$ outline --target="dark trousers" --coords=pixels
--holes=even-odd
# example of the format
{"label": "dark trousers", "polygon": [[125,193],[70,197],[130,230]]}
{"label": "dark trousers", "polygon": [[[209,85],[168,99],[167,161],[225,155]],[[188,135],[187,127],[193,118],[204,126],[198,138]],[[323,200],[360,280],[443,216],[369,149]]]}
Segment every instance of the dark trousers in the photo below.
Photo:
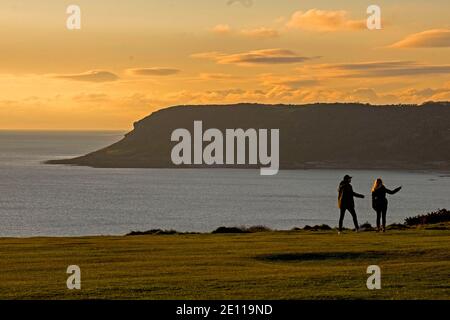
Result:
{"label": "dark trousers", "polygon": [[341,208],[340,211],[339,227],[339,231],[342,231],[343,226],[343,222],[346,210],[348,210],[352,216],[355,227],[358,231],[359,227],[356,212],[354,207],[352,208]]}
{"label": "dark trousers", "polygon": [[377,216],[377,228],[380,229],[380,220],[382,220],[382,225],[384,229],[386,226],[386,220],[387,208],[381,208],[376,210]]}

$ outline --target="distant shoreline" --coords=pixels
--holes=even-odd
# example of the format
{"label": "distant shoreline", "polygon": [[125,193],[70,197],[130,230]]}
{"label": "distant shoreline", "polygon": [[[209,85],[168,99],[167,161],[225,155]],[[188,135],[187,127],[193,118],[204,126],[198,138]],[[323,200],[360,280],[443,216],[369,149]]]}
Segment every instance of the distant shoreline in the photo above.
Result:
{"label": "distant shoreline", "polygon": [[[16,236],[4,237],[0,236],[0,240],[14,239],[21,240],[44,239],[81,239],[96,238],[100,239],[105,238],[120,238],[146,236],[185,236],[196,235],[200,236],[213,235],[247,235],[254,234],[279,233],[283,234],[298,233],[328,234],[337,232],[337,227],[332,227],[325,224],[312,226],[307,225],[302,228],[298,227],[294,227],[288,230],[274,229],[264,226],[253,226],[247,227],[243,226],[219,227],[214,230],[207,232],[181,231],[160,229],[155,229],[144,231],[131,231],[126,234],[98,234],[74,236],[51,236],[47,235],[39,236]],[[394,223],[387,226],[387,233],[391,232],[414,231],[424,230],[429,231],[450,231],[450,222],[444,222],[440,223],[410,226],[404,224]],[[360,233],[377,233],[374,227],[366,222],[361,225]],[[345,228],[343,233],[352,234],[356,233],[353,229]]]}
{"label": "distant shoreline", "polygon": [[[444,167],[428,165],[420,165],[400,163],[389,165],[368,165],[360,164],[350,165],[328,164],[323,163],[313,165],[309,164],[294,166],[281,166],[279,170],[373,170],[396,171],[441,173],[450,176],[450,167]],[[47,160],[41,163],[48,165],[62,165],[94,168],[103,169],[166,169],[185,170],[194,169],[198,170],[209,169],[220,169],[257,170],[261,167],[242,165],[244,166],[239,166],[235,165],[231,166],[219,166],[215,165],[209,166],[200,166],[196,165],[188,166],[176,166],[172,165],[162,166],[134,166],[125,164],[123,165],[99,165],[78,163],[75,159],[79,159],[79,157],[72,159],[65,159]]]}

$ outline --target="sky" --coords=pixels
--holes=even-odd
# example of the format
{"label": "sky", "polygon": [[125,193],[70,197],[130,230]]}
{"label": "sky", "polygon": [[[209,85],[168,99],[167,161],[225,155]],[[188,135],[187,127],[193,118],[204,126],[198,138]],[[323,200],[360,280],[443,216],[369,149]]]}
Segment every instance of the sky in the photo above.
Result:
{"label": "sky", "polygon": [[[302,104],[320,102],[360,102],[376,104],[421,103],[428,101],[450,101],[450,2],[446,0],[419,1],[415,0],[362,1],[358,0],[301,0],[84,0],[2,0],[0,4],[0,129],[103,130],[130,130],[134,122],[159,109],[181,104],[222,104],[244,102]],[[381,10],[381,30],[367,29],[368,5],[377,4]],[[81,29],[67,29],[67,20],[71,16],[66,11],[70,5],[77,5],[81,12]]]}

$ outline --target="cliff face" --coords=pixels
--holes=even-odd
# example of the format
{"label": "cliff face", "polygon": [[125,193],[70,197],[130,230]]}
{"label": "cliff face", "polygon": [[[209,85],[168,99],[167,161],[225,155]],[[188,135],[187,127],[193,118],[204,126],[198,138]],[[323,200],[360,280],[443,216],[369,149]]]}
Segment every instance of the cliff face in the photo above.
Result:
{"label": "cliff face", "polygon": [[280,129],[280,168],[377,168],[408,169],[450,169],[450,103],[429,103],[419,106],[374,106],[358,104],[319,104],[298,106],[241,104],[224,106],[177,106],[158,111],[135,123],[134,130],[127,134],[121,141],[103,149],[75,159],[48,161],[53,164],[71,164],[98,167],[173,167],[170,155],[175,142],[170,141],[172,131],[178,128],[185,128],[192,131],[194,120],[203,120],[203,129],[217,128],[223,131],[228,128]]}

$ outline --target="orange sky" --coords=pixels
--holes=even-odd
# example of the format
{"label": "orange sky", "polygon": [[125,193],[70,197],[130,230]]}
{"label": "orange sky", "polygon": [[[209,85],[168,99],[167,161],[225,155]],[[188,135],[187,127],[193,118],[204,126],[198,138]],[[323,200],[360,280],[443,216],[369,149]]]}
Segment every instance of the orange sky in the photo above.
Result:
{"label": "orange sky", "polygon": [[431,100],[450,100],[450,4],[447,0],[423,1],[414,0],[377,1],[382,11],[382,30],[369,30],[365,27],[369,2],[355,1],[227,0],[198,0],[192,1],[170,0],[95,0],[80,0],[75,3],[81,7],[81,30],[67,30],[66,25],[66,7],[73,2],[62,1],[2,0],[0,6],[0,129],[130,129],[133,122],[160,108],[176,104],[195,104],[249,102],[274,103],[342,102],[355,101],[375,103],[420,103]]}

